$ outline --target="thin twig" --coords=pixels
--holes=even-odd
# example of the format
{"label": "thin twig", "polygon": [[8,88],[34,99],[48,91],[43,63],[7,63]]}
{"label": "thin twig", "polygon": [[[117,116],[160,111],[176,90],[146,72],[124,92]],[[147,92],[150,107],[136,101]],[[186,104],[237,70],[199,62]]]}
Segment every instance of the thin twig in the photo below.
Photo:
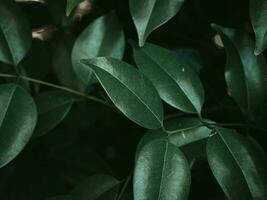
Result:
{"label": "thin twig", "polygon": [[101,104],[114,110],[116,110],[116,108],[114,105],[110,104],[107,102],[103,100],[93,96],[85,94],[85,93],[62,86],[51,83],[36,79],[25,76],[21,76],[9,74],[0,73],[0,77],[9,78],[15,78],[24,80],[28,81],[42,85],[50,87],[64,91],[74,94],[96,102]]}
{"label": "thin twig", "polygon": [[116,200],[120,200],[122,197],[131,179],[132,175],[132,170],[126,179],[122,188],[116,199]]}

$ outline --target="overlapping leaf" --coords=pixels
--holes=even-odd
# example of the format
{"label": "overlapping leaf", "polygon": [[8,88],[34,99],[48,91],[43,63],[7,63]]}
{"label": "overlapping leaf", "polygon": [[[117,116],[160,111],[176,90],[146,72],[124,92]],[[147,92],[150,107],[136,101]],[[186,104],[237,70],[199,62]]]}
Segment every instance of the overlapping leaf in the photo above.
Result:
{"label": "overlapping leaf", "polygon": [[255,33],[256,39],[256,41],[255,54],[258,55],[264,51],[267,47],[267,25],[266,21],[267,11],[267,1],[265,0],[250,0],[250,15],[253,28]]}
{"label": "overlapping leaf", "polygon": [[29,94],[25,90],[19,86],[14,84],[5,84],[0,86],[0,141],[0,145],[1,149],[0,154],[0,167],[2,167],[8,163],[18,155],[29,141],[32,135],[37,119],[37,113],[35,104],[33,100]]}
{"label": "overlapping leaf", "polygon": [[17,65],[21,61],[28,51],[31,45],[31,30],[27,21],[25,17],[21,11],[17,6],[14,1],[6,0],[0,0],[0,11],[1,15],[0,20],[0,61],[10,64]]}
{"label": "overlapping leaf", "polygon": [[[179,119],[170,120],[170,121],[166,123],[165,127],[169,130],[181,130],[177,133],[175,133],[169,136],[169,138],[170,142],[179,147],[186,145],[205,139],[209,137],[211,133],[211,130],[204,125],[203,124],[198,118],[181,118]],[[211,122],[205,119],[206,123],[211,123]]]}
{"label": "overlapping leaf", "polygon": [[134,176],[134,200],[154,200],[156,199],[161,200],[186,200],[188,196],[190,185],[190,172],[188,164],[186,158],[178,148],[166,140],[158,139],[148,143],[141,149],[140,153],[137,158],[135,167]]}
{"label": "overlapping leaf", "polygon": [[73,96],[69,94],[64,92],[58,91],[51,91],[38,95],[35,99],[37,106],[38,116],[38,120],[34,135],[36,137],[41,136],[48,132],[57,126],[66,116],[70,110],[73,102]]}
{"label": "overlapping leaf", "polygon": [[77,5],[83,1],[85,0],[67,0],[66,15],[69,16],[71,12]]}
{"label": "overlapping leaf", "polygon": [[183,3],[183,0],[130,0],[130,9],[133,20],[138,33],[139,43],[140,46],[143,46],[147,38],[151,32],[165,23],[178,13]]}
{"label": "overlapping leaf", "polygon": [[97,19],[93,22],[87,27],[85,29],[80,35],[77,39],[74,45],[72,52],[72,64],[75,72],[84,84],[88,85],[92,79],[92,71],[80,63],[80,59],[88,59],[96,57],[107,56],[116,58],[120,59],[123,57],[125,44],[124,34],[121,26],[114,12],[108,14]]}
{"label": "overlapping leaf", "polygon": [[259,105],[264,101],[266,94],[267,89],[266,86],[266,80],[267,74],[266,61],[263,55],[255,56],[253,52],[255,47],[253,40],[247,35],[239,31],[231,29],[225,28],[215,25],[213,25],[214,28],[221,36],[226,49],[227,55],[227,62],[225,72],[225,77],[228,87],[230,94],[241,108],[244,113],[249,114],[252,118]]}
{"label": "overlapping leaf", "polygon": [[96,76],[107,93],[113,102],[118,108],[122,112],[130,119],[140,125],[147,128],[152,129],[156,129],[161,127],[163,119],[163,108],[162,103],[158,94],[156,90],[150,81],[141,73],[132,66],[124,62],[114,58],[98,57],[100,58],[96,58],[82,61],[89,70],[93,70]]}
{"label": "overlapping leaf", "polygon": [[243,199],[246,200],[250,200],[254,199],[263,200],[267,198],[267,172],[266,159],[262,159],[262,154],[255,145],[246,138],[240,135],[236,132],[232,130],[222,128],[218,128],[217,133],[208,140],[207,147],[207,153],[209,164],[215,177],[225,193],[228,199],[235,200]]}
{"label": "overlapping leaf", "polygon": [[200,113],[204,100],[204,90],[201,82],[195,71],[184,62],[177,57],[174,53],[170,51],[155,45],[146,43],[142,48],[134,45],[134,56],[136,63],[140,69],[153,83],[157,89],[159,93],[161,98],[167,103],[174,107],[179,109],[185,112],[194,113]]}

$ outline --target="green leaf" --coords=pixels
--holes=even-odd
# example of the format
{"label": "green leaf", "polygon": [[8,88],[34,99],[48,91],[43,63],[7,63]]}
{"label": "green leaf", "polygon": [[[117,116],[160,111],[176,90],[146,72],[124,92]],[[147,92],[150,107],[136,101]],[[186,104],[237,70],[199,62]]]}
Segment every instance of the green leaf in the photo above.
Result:
{"label": "green leaf", "polygon": [[1,15],[0,20],[0,61],[10,64],[17,65],[23,58],[26,54],[30,48],[31,44],[31,30],[29,25],[25,17],[14,1],[6,0],[1,0],[0,5],[0,11]]}
{"label": "green leaf", "polygon": [[267,167],[266,163],[262,159],[261,152],[259,152],[257,147],[246,138],[233,130],[222,128],[217,128],[217,134],[213,135],[208,141],[207,146],[207,153],[209,164],[215,177],[225,193],[228,199],[234,200],[245,199],[252,199],[263,200],[267,199],[267,175],[266,171]]}
{"label": "green leaf", "polygon": [[[169,135],[169,141],[173,144],[179,147],[185,146],[203,139],[205,139],[209,137],[211,133],[211,130],[205,126],[203,124],[199,119],[200,118],[193,118],[190,117],[186,118],[181,118],[168,121],[165,125],[165,128],[169,130],[183,130],[178,133],[176,133]],[[208,123],[212,122],[208,120],[204,120]]]}
{"label": "green leaf", "polygon": [[53,41],[52,46],[52,51],[53,55],[52,60],[53,68],[55,71],[57,78],[61,85],[72,88],[73,89],[81,91],[84,91],[86,86],[80,81],[76,75],[72,66],[71,59],[71,51],[73,46],[74,40],[74,36],[69,34],[65,34],[61,32],[56,40]]}
{"label": "green leaf", "polygon": [[96,200],[100,198],[104,195],[108,193],[117,186],[121,183],[121,182],[114,178],[108,175],[96,175],[92,176],[83,181],[74,188],[70,195],[71,197],[72,195],[73,199],[86,200]]}
{"label": "green leaf", "polygon": [[167,134],[163,131],[160,129],[158,130],[151,130],[147,131],[147,133],[143,136],[139,142],[137,147],[136,149],[135,158],[137,159],[141,151],[145,145],[155,140],[162,139],[167,139]]}
{"label": "green leaf", "polygon": [[267,1],[265,0],[250,0],[250,16],[253,28],[255,33],[256,39],[256,45],[254,53],[257,55],[261,54],[267,47],[267,25],[266,21],[267,9]]}
{"label": "green leaf", "polygon": [[185,157],[179,149],[179,148],[170,143],[165,140],[159,139],[160,140],[155,140],[145,145],[142,149],[136,161],[135,169],[134,174],[134,200],[154,200],[156,199],[161,200],[186,200],[188,196],[190,185],[190,170],[189,166]]}
{"label": "green leaf", "polygon": [[254,114],[257,109],[263,102],[265,98],[267,90],[266,87],[266,78],[267,72],[266,63],[265,59],[263,55],[255,56],[253,52],[254,50],[254,41],[247,35],[237,30],[225,28],[221,27],[217,25],[213,25],[213,28],[220,34],[226,49],[227,57],[227,62],[225,72],[225,77],[228,87],[230,94],[241,108],[244,113],[248,114],[252,119]]}
{"label": "green leaf", "polygon": [[133,45],[134,47],[134,56],[136,63],[140,69],[152,82],[155,86],[159,93],[161,98],[167,103],[172,106],[185,112],[194,113],[200,113],[204,100],[204,90],[201,82],[198,76],[194,70],[183,61],[174,53],[168,50],[152,44],[146,43],[142,48],[138,47],[137,45]]}
{"label": "green leaf", "polygon": [[85,0],[67,0],[66,13],[67,16],[69,16],[72,11],[77,5],[83,1]]}
{"label": "green leaf", "polygon": [[181,7],[183,3],[183,0],[130,0],[130,10],[135,26],[137,30],[139,41],[139,46],[143,46],[150,33],[168,21],[177,14]]}
{"label": "green leaf", "polygon": [[0,168],[7,164],[19,154],[31,138],[37,119],[37,113],[35,104],[33,100],[29,94],[25,90],[19,86],[14,84],[5,84],[0,86],[0,145],[1,149],[0,154]]}
{"label": "green leaf", "polygon": [[113,102],[118,108],[122,112],[130,119],[136,123],[146,128],[152,129],[156,129],[162,126],[163,116],[163,108],[162,103],[158,94],[156,90],[150,81],[141,73],[132,66],[124,62],[114,58],[99,57],[89,60],[84,60],[81,62],[87,65],[88,70],[92,69],[103,87]]}
{"label": "green leaf", "polygon": [[35,99],[35,101],[37,106],[38,116],[38,120],[34,135],[36,137],[42,136],[57,126],[66,116],[70,110],[72,106],[73,100],[73,96],[68,93],[60,91],[51,91],[38,95]]}
{"label": "green leaf", "polygon": [[87,85],[91,82],[92,76],[92,71],[85,66],[80,63],[80,59],[88,59],[96,57],[107,56],[116,58],[120,59],[123,57],[125,45],[125,40],[123,31],[121,26],[114,12],[108,14],[97,19],[88,26],[80,35],[77,39],[74,45],[72,52],[72,64],[75,72],[82,82]]}

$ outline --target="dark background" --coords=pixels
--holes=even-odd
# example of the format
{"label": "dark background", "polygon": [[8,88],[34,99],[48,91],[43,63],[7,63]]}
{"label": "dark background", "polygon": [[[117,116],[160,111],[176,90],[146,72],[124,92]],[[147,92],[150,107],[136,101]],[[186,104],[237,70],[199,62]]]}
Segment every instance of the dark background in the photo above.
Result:
{"label": "dark background", "polygon": [[[66,119],[56,128],[45,136],[32,140],[19,156],[8,165],[0,170],[0,200],[42,200],[52,196],[68,193],[77,182],[90,175],[97,173],[108,173],[119,179],[126,178],[132,169],[135,151],[140,138],[145,134],[146,130],[136,125],[124,117],[101,105],[90,101],[83,101],[75,103]],[[204,117],[219,122],[246,122],[240,111],[234,102],[227,94],[224,78],[224,66],[226,61],[224,49],[217,49],[212,40],[215,33],[210,26],[211,22],[228,27],[240,28],[250,33],[249,12],[249,2],[245,0],[186,0],[179,14],[162,27],[152,33],[148,41],[174,50],[181,54],[181,52],[193,58],[200,69],[199,73],[205,88],[205,104],[203,113]],[[95,0],[93,11],[79,22],[74,22],[71,17],[65,17],[65,0],[48,0],[46,5],[34,4],[20,4],[30,23],[32,28],[39,28],[46,25],[51,25],[57,28],[51,40],[45,41],[34,40],[31,50],[22,62],[29,76],[55,83],[73,87],[73,78],[63,77],[56,69],[61,66],[70,67],[70,54],[72,45],[79,33],[93,20],[111,10],[115,10],[123,26],[127,38],[136,40],[137,35],[129,12],[127,0]],[[204,157],[197,160],[192,170],[192,179],[190,199],[198,199],[213,200],[226,199],[212,175],[205,158]],[[94,85],[88,89],[95,95],[106,98],[105,94],[99,85]],[[133,64],[131,47],[127,44],[124,60]],[[165,115],[177,114],[183,116],[183,114],[165,105]],[[255,123],[264,126],[264,108]],[[266,138],[262,133],[255,132],[256,139],[263,144]],[[132,199],[132,188],[130,184],[123,199]],[[32,85],[33,95],[37,90],[44,91],[51,89],[43,87],[37,89]],[[240,133],[247,134],[247,130],[240,129]]]}

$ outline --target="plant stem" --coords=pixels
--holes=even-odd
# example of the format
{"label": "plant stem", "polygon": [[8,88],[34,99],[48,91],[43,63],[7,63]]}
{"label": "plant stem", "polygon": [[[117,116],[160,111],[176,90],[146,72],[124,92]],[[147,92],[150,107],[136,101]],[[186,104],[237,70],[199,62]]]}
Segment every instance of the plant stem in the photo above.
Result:
{"label": "plant stem", "polygon": [[227,127],[248,127],[257,130],[265,132],[267,132],[267,130],[256,127],[248,124],[236,123],[211,123],[205,122],[205,123],[194,126],[184,128],[171,131],[166,129],[165,127],[162,128],[164,132],[166,132],[168,135],[169,136],[173,134],[183,133],[181,132],[183,132],[192,130],[198,128],[206,126],[208,128],[213,129],[218,126]]}
{"label": "plant stem", "polygon": [[132,172],[131,172],[126,179],[122,188],[116,199],[116,200],[120,200],[122,197],[130,181],[132,176]]}
{"label": "plant stem", "polygon": [[201,127],[206,126],[204,124],[201,124],[194,126],[181,129],[174,130],[172,131],[168,130],[164,127],[162,128],[164,132],[165,132],[169,135],[180,133],[191,130]]}
{"label": "plant stem", "polygon": [[93,96],[85,94],[85,93],[62,86],[51,83],[36,79],[25,76],[23,76],[8,74],[0,73],[0,77],[9,78],[16,78],[21,79],[35,83],[46,86],[71,93],[75,95],[83,97],[92,101],[94,101],[101,104],[114,110],[116,110],[116,108],[114,105],[110,104],[107,102],[103,100]]}

